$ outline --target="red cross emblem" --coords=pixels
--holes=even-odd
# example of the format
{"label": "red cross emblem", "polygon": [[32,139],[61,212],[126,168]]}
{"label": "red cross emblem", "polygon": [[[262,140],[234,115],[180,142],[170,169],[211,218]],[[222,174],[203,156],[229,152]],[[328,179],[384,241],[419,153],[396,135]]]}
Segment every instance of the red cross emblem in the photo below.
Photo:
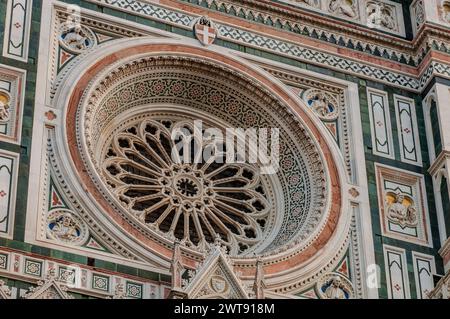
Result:
{"label": "red cross emblem", "polygon": [[1,190],[0,193],[0,197],[4,197],[8,194],[3,190]]}
{"label": "red cross emblem", "polygon": [[217,30],[214,28],[207,25],[202,25],[204,24],[197,23],[195,26],[195,34],[197,38],[203,45],[207,46],[213,44],[216,38],[217,34]]}

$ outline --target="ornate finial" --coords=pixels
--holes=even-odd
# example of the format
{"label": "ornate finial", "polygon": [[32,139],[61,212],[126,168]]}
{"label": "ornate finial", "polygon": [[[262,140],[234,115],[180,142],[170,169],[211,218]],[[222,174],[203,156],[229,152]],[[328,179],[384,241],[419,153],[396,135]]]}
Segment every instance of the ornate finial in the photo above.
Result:
{"label": "ornate finial", "polygon": [[219,247],[221,247],[222,246],[221,237],[219,234],[216,234],[214,244],[214,246]]}
{"label": "ornate finial", "polygon": [[172,289],[182,288],[182,273],[184,269],[183,268],[181,261],[181,250],[180,246],[181,244],[179,240],[175,238],[174,244],[174,248],[171,267],[172,279]]}
{"label": "ornate finial", "polygon": [[265,286],[264,273],[262,257],[258,256],[256,260],[256,269],[255,280],[253,288],[255,297],[257,299],[264,299],[264,292]]}

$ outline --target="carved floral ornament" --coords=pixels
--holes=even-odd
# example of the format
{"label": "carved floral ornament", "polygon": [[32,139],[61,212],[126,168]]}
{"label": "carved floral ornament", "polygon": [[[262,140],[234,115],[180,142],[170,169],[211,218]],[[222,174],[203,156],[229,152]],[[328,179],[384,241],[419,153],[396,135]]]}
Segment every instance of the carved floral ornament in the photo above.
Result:
{"label": "carved floral ornament", "polygon": [[[79,168],[76,173],[83,175],[83,183],[103,209],[96,214],[106,214],[122,221],[133,234],[131,238],[141,245],[156,243],[169,247],[176,241],[180,241],[182,250],[191,254],[204,253],[217,237],[233,258],[252,258],[255,254],[280,260],[283,255],[295,256],[309,250],[312,244],[321,237],[321,245],[327,243],[338,224],[342,202],[340,188],[336,187],[341,181],[332,156],[326,159],[315,140],[320,133],[318,120],[307,111],[304,104],[293,113],[276,94],[251,78],[260,76],[256,72],[250,76],[230,65],[239,65],[222,55],[219,63],[212,59],[217,54],[177,44],[170,50],[179,51],[177,55],[159,53],[151,55],[152,45],[145,47],[146,57],[135,58],[126,53],[116,52],[117,62],[112,65],[95,64],[102,69],[87,74],[98,74],[81,87],[87,87],[79,100],[70,100],[66,121],[68,138],[76,142],[70,152],[71,159]],[[260,163],[176,163],[172,157],[174,142],[170,134],[175,127],[192,130],[193,120],[202,120],[204,130],[215,128],[224,133],[227,128],[279,128],[279,170],[274,174],[261,174]],[[329,137],[323,137],[320,148],[333,143]],[[331,243],[340,248],[346,236]],[[299,101],[287,88],[284,94],[292,94],[292,101]],[[268,79],[271,75],[264,74],[261,79]],[[216,139],[215,146],[224,142]],[[301,112],[304,119],[298,117],[297,112]],[[209,146],[204,142],[202,151]],[[322,231],[327,224],[327,232]]]}

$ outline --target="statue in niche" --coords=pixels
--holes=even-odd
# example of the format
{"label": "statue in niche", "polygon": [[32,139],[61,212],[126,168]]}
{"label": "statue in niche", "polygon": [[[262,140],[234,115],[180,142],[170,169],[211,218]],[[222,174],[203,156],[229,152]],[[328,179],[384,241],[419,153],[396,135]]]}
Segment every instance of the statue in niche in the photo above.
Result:
{"label": "statue in niche", "polygon": [[9,120],[10,116],[10,99],[9,95],[4,92],[0,92],[0,122],[5,122]]}
{"label": "statue in niche", "polygon": [[351,18],[355,18],[357,15],[357,13],[356,0],[331,0],[329,3],[329,11],[336,14],[341,15],[343,15]]}
{"label": "statue in niche", "polygon": [[328,299],[347,299],[345,292],[343,288],[342,281],[340,277],[336,276],[331,279],[331,281],[330,285],[326,288],[324,292],[324,296]]}
{"label": "statue in niche", "polygon": [[396,19],[395,14],[391,6],[386,5],[382,3],[370,2],[367,7],[368,26],[373,27],[380,28],[385,28],[391,30],[396,30]]}
{"label": "statue in niche", "polygon": [[417,211],[415,207],[412,199],[407,196],[400,193],[388,193],[388,199],[387,216],[392,222],[400,224],[403,227],[416,227],[418,223]]}

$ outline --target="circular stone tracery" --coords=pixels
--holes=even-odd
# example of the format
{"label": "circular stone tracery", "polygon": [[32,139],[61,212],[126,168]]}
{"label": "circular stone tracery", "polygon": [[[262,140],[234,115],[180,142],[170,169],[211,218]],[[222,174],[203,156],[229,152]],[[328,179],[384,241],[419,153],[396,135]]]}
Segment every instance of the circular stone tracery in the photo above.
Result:
{"label": "circular stone tracery", "polygon": [[[314,240],[313,234],[319,234],[327,219],[329,182],[322,154],[300,120],[270,93],[252,81],[246,76],[222,66],[195,58],[179,56],[158,56],[129,61],[113,69],[107,70],[94,81],[82,97],[82,107],[78,109],[78,145],[80,154],[95,185],[111,207],[128,221],[133,222],[130,216],[147,225],[153,238],[172,241],[181,235],[181,227],[186,245],[193,245],[203,251],[201,241],[196,245],[190,235],[190,229],[201,229],[204,233],[204,242],[210,242],[215,234],[220,236],[232,254],[275,254],[294,241],[309,246]],[[237,209],[240,213],[253,223],[250,232],[234,231],[228,224],[220,231],[208,231],[208,226],[188,228],[184,233],[184,223],[171,237],[171,232],[162,230],[149,218],[145,209],[150,213],[157,209],[154,205],[141,208],[141,214],[132,206],[138,201],[125,194],[125,189],[134,184],[116,178],[123,168],[120,164],[115,173],[106,169],[105,165],[112,140],[123,134],[134,135],[141,133],[126,131],[134,125],[148,121],[158,122],[163,132],[166,122],[181,110],[185,111],[182,117],[191,119],[196,118],[192,114],[209,121],[209,126],[216,127],[219,122],[222,129],[226,127],[256,128],[273,127],[280,128],[280,168],[276,174],[261,178],[263,188],[253,187],[268,204],[262,210],[268,210],[265,220],[247,213],[241,207]],[[174,194],[190,204],[201,198],[208,188],[200,178],[193,176],[192,172],[175,181],[175,175],[164,185],[157,183],[151,185],[157,192]],[[122,151],[116,150],[109,157],[116,158],[116,165],[128,157]],[[242,229],[249,225],[235,219]],[[189,220],[191,214],[183,214],[192,226],[196,224]],[[123,143],[126,150],[134,147],[134,143],[129,143],[129,147]],[[165,165],[171,168],[173,163],[167,160]],[[181,204],[168,200],[173,207]],[[259,209],[253,203],[249,209]],[[161,203],[160,199],[153,204]]]}
{"label": "circular stone tracery", "polygon": [[213,153],[208,161],[195,161],[196,157],[212,147],[225,147],[223,138],[208,142],[194,138],[190,144],[203,145],[196,153],[192,152],[188,158],[183,157],[184,148],[173,154],[177,140],[171,139],[172,128],[183,128],[192,131],[192,126],[187,120],[179,121],[174,117],[156,121],[154,115],[148,114],[143,119],[139,118],[114,133],[105,151],[103,165],[105,177],[114,194],[119,198],[123,206],[142,221],[171,238],[176,238],[189,247],[194,246],[202,248],[220,238],[233,254],[242,253],[263,240],[269,215],[273,210],[264,190],[267,186],[267,178],[258,175],[257,166],[245,164],[226,163],[223,153]]}

